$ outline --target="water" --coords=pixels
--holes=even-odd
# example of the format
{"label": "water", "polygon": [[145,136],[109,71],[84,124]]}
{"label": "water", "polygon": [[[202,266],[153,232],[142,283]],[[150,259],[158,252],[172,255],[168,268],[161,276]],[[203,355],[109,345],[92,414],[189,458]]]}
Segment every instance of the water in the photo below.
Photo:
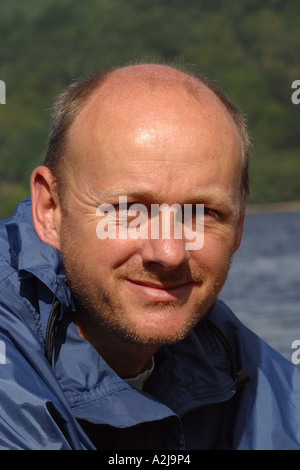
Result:
{"label": "water", "polygon": [[220,296],[230,307],[242,322],[290,361],[292,360],[292,355],[296,350],[290,346],[294,340],[300,340],[300,212],[280,212],[282,213],[248,214],[245,221],[244,237],[241,246],[234,256],[232,266],[226,283]]}

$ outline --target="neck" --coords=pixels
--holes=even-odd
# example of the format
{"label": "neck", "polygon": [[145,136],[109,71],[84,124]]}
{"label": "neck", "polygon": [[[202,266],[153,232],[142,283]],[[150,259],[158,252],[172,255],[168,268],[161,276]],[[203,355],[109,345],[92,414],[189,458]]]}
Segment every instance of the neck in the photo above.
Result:
{"label": "neck", "polygon": [[95,338],[80,326],[76,324],[80,336],[89,341],[99,354],[116,373],[118,375],[122,378],[131,378],[136,376],[143,371],[150,361],[153,355],[160,347],[156,345],[147,346],[135,344],[124,339],[114,337],[112,333],[106,333],[99,335]]}

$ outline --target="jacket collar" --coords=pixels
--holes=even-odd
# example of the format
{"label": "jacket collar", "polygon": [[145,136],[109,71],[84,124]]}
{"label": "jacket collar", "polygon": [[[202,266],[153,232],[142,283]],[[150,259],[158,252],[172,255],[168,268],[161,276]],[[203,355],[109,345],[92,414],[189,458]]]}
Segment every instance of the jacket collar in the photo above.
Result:
{"label": "jacket collar", "polygon": [[63,304],[73,308],[70,292],[66,284],[66,279],[64,273],[61,256],[60,252],[48,244],[41,241],[38,237],[35,231],[32,223],[31,206],[31,198],[29,197],[17,206],[16,210],[11,219],[7,222],[6,227],[10,250],[11,264],[14,269],[18,271],[19,279],[27,279],[33,276],[40,280],[60,301]]}
{"label": "jacket collar", "polygon": [[[54,351],[55,362],[54,370],[75,417],[95,423],[107,424],[118,427],[125,427],[135,425],[147,421],[159,420],[176,415],[181,416],[199,406],[225,401],[231,398],[235,394],[234,381],[230,373],[230,364],[224,350],[207,325],[205,321],[183,341],[175,345],[163,347],[155,357],[155,368],[142,392],[134,389],[125,381],[119,377],[97,353],[89,343],[80,337],[74,324],[66,313],[58,324],[55,336]],[[74,350],[76,350],[76,361],[74,361]]]}
{"label": "jacket collar", "polygon": [[178,415],[182,415],[196,407],[228,400],[236,393],[234,378],[231,373],[231,366],[230,359],[225,350],[223,345],[218,339],[211,328],[209,323],[210,311],[207,315],[185,339],[179,343],[162,348],[158,353],[155,361],[157,365],[146,386],[146,390],[175,411]]}

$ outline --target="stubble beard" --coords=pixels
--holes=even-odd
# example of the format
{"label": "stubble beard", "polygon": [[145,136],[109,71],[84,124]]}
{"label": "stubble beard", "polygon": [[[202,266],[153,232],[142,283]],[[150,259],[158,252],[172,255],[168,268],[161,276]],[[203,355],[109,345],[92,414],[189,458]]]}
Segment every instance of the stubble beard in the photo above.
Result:
{"label": "stubble beard", "polygon": [[[213,304],[224,283],[223,278],[215,284],[214,289],[209,292],[203,297],[203,293],[197,300],[190,315],[187,318],[181,328],[173,333],[158,336],[148,335],[144,328],[142,331],[136,326],[127,322],[128,314],[127,315],[128,308],[117,295],[113,296],[103,288],[92,288],[83,278],[82,272],[77,265],[66,263],[65,267],[67,280],[73,297],[76,308],[76,312],[74,318],[75,323],[80,326],[81,330],[87,333],[86,338],[97,335],[97,342],[105,341],[109,338],[118,340],[124,343],[128,343],[143,346],[161,346],[165,344],[173,344],[183,340],[203,317]],[[172,302],[144,302],[140,307],[142,311],[141,315],[145,315],[155,313],[156,319],[160,314],[162,323],[164,320],[164,312],[171,310],[176,315],[180,315],[180,310],[185,308],[185,301],[176,300]],[[201,283],[198,288],[201,292]],[[121,278],[120,283],[125,281]],[[115,289],[117,292],[117,285]]]}

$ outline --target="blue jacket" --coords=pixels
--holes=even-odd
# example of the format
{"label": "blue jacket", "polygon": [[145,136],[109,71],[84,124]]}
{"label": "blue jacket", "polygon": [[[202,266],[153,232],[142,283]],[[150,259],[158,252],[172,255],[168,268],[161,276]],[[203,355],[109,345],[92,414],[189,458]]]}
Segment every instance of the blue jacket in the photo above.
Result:
{"label": "blue jacket", "polygon": [[115,374],[89,343],[79,336],[70,316],[73,307],[70,293],[66,285],[59,252],[39,240],[32,226],[30,197],[18,206],[12,218],[0,223],[0,449],[156,449],[300,449],[300,371],[245,327],[223,302],[218,301],[207,315],[184,341],[175,345],[164,347],[155,355],[155,367],[142,392],[133,388]]}

